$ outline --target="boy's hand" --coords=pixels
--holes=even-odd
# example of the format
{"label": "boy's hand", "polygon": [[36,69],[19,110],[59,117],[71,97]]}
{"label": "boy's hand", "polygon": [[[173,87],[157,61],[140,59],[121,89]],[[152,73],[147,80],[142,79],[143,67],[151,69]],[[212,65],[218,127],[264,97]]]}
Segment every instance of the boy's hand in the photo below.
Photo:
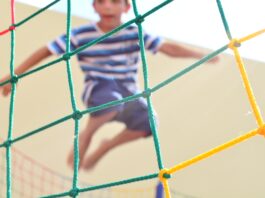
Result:
{"label": "boy's hand", "polygon": [[1,91],[3,96],[8,96],[10,94],[12,85],[9,83],[5,85],[1,87],[0,86],[0,91]]}
{"label": "boy's hand", "polygon": [[[9,95],[11,91],[12,85],[13,84],[10,83],[6,84],[0,87],[0,93],[4,96],[8,96]],[[2,83],[9,79],[11,77],[7,76],[5,77],[1,79],[0,78],[0,83]]]}

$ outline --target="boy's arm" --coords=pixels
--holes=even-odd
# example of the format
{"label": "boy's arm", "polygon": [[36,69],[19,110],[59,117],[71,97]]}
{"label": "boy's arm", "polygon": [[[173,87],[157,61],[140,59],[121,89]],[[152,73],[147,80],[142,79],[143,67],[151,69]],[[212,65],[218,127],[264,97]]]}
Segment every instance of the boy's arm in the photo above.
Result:
{"label": "boy's arm", "polygon": [[47,46],[43,46],[36,51],[23,62],[15,69],[15,74],[18,75],[19,75],[27,71],[38,64],[38,63],[51,55],[53,55],[52,54],[48,48]]}
{"label": "boy's arm", "polygon": [[[164,42],[160,47],[158,51],[163,53],[171,57],[189,58],[191,58],[200,59],[206,55],[207,54],[201,53],[201,52],[186,48],[186,47],[173,43],[168,42]],[[213,63],[218,61],[219,58],[218,57],[214,57],[209,61]]]}
{"label": "boy's arm", "polygon": [[[40,48],[35,52],[31,55],[15,69],[15,74],[18,75],[19,75],[26,72],[27,71],[38,64],[39,62],[48,57],[52,54],[48,48],[47,46],[44,46]],[[0,88],[0,93],[1,91],[3,95],[6,96],[10,93],[11,89],[11,84],[9,83],[1,87]],[[0,78],[0,82],[5,82],[5,81],[10,79],[10,75],[8,75],[1,79]]]}

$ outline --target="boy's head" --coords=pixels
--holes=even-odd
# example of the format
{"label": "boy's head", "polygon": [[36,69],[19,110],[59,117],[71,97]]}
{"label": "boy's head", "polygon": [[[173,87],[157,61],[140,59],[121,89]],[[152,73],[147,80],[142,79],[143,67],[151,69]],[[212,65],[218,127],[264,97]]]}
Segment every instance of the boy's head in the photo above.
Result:
{"label": "boy's head", "polygon": [[123,13],[127,13],[129,10],[131,6],[130,4],[130,0],[93,0],[93,6],[96,12],[100,17],[101,20],[103,20],[108,23],[108,22],[110,23],[114,20],[120,20]]}

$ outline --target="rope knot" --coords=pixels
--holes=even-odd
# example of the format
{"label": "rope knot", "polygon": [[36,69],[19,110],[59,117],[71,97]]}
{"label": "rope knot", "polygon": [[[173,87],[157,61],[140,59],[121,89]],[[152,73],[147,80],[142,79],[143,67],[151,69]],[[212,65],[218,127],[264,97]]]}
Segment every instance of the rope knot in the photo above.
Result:
{"label": "rope knot", "polygon": [[13,76],[10,81],[12,84],[16,84],[17,83],[19,78],[18,77],[17,75],[13,75]]}
{"label": "rope knot", "polygon": [[71,58],[71,55],[67,53],[62,56],[63,60],[67,61],[68,60]]}
{"label": "rope knot", "polygon": [[82,118],[83,114],[79,111],[78,110],[72,114],[72,118],[75,120],[78,120]]}
{"label": "rope knot", "polygon": [[77,188],[72,189],[69,193],[69,196],[74,197],[76,197],[79,193],[79,189]]}
{"label": "rope knot", "polygon": [[149,88],[148,87],[145,91],[144,90],[142,94],[144,98],[146,98],[150,96],[151,96],[152,90]]}
{"label": "rope knot", "polygon": [[166,169],[162,169],[161,171],[160,169],[159,175],[159,179],[162,183],[166,180],[171,178],[171,175],[167,172],[170,170]]}
{"label": "rope knot", "polygon": [[3,144],[4,147],[7,148],[11,146],[12,145],[12,141],[10,140],[6,140]]}
{"label": "rope knot", "polygon": [[15,25],[13,25],[9,27],[10,32],[11,31],[15,30],[16,26],[15,28]]}
{"label": "rope knot", "polygon": [[265,125],[261,126],[258,130],[258,133],[261,135],[265,136]]}
{"label": "rope knot", "polygon": [[232,39],[229,44],[230,45],[228,45],[230,49],[232,49],[237,48],[241,46],[241,42],[237,39]]}
{"label": "rope knot", "polygon": [[136,18],[135,23],[138,25],[142,23],[143,21],[144,23],[144,17],[142,15],[138,15]]}

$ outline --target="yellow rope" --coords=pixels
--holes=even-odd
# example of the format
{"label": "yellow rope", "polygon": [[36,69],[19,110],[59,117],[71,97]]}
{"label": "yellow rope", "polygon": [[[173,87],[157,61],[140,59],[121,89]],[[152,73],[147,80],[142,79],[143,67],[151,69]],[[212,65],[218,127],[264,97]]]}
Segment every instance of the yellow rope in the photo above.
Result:
{"label": "yellow rope", "polygon": [[168,169],[162,169],[161,171],[160,169],[159,175],[159,179],[160,181],[163,185],[164,190],[166,198],[170,198],[171,197],[170,193],[170,189],[169,187],[167,177],[166,179],[165,174],[169,174],[168,171]]}
{"label": "yellow rope", "polygon": [[166,178],[163,176],[166,174],[171,174],[195,163],[211,156],[226,149],[246,140],[256,135],[257,134],[264,135],[265,137],[265,126],[253,93],[244,65],[243,61],[241,57],[237,48],[240,47],[241,43],[257,36],[263,33],[265,33],[265,29],[263,29],[259,31],[249,35],[240,39],[232,39],[229,44],[228,46],[233,50],[237,64],[239,68],[248,97],[255,116],[259,128],[251,131],[228,142],[214,148],[208,151],[193,158],[183,162],[175,166],[170,169],[165,169],[161,170],[159,174],[159,178],[163,185],[166,196],[166,198],[170,198],[170,192],[168,182]]}
{"label": "yellow rope", "polygon": [[167,198],[171,198],[170,190],[169,187],[168,182],[169,181],[165,180],[162,182],[164,189],[165,193],[165,197]]}
{"label": "yellow rope", "polygon": [[253,38],[263,33],[265,33],[265,29],[261,29],[263,30],[258,31],[247,36],[242,38],[238,41],[243,42],[244,42]]}
{"label": "yellow rope", "polygon": [[182,169],[195,163],[213,155],[228,148],[245,140],[254,136],[258,133],[258,132],[260,130],[256,129],[244,135],[238,137],[232,140],[217,147],[212,149],[209,151],[199,155],[189,160],[183,162],[177,165],[170,169],[169,169],[168,173],[171,174]]}
{"label": "yellow rope", "polygon": [[247,92],[249,100],[255,116],[257,123],[259,127],[263,126],[264,123],[258,107],[252,90],[244,65],[243,61],[240,55],[236,45],[238,45],[238,42],[235,38],[234,41],[233,39],[229,45],[229,46],[234,52],[235,58],[240,71],[243,82],[244,82],[245,88]]}
{"label": "yellow rope", "polygon": [[263,126],[259,128],[258,133],[261,135],[265,136],[265,125],[263,125]]}

